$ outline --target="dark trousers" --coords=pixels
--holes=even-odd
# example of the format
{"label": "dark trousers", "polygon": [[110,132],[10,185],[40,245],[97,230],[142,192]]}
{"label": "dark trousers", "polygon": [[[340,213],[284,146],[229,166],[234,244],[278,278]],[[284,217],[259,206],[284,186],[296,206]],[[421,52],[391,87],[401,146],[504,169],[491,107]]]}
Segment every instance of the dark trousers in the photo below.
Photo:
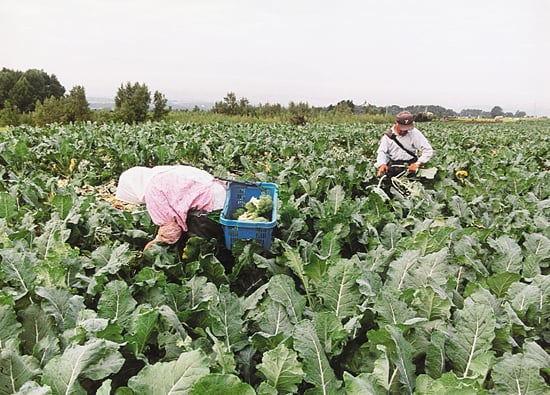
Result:
{"label": "dark trousers", "polygon": [[186,223],[188,227],[188,231],[183,234],[182,238],[185,244],[190,237],[197,236],[207,239],[215,238],[217,241],[217,249],[216,256],[229,272],[234,263],[234,259],[231,252],[225,246],[225,235],[221,224],[211,218],[207,215],[194,213],[189,211]]}
{"label": "dark trousers", "polygon": [[388,167],[387,178],[390,179],[393,177],[397,176],[404,172],[408,172],[408,168],[410,164],[414,163],[416,160],[414,159],[410,159],[412,160],[398,160],[394,161],[390,160],[388,164]]}

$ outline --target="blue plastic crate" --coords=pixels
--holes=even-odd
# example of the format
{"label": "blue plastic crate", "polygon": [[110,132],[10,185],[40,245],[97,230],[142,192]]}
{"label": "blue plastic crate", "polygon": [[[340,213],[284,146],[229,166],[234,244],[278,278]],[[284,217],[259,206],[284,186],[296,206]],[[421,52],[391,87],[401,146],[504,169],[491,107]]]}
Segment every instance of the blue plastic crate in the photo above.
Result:
{"label": "blue plastic crate", "polygon": [[[227,187],[227,194],[224,208],[220,217],[220,223],[224,231],[225,241],[226,247],[231,250],[234,242],[238,239],[254,240],[263,246],[266,251],[270,248],[272,241],[272,232],[277,220],[278,194],[278,189],[277,184],[261,182],[256,183],[248,182],[243,183],[235,182],[230,182]],[[269,222],[263,222],[241,221],[231,219],[231,215],[237,208],[243,208],[248,201],[253,197],[259,198],[261,194],[269,194],[273,201],[273,208]]]}

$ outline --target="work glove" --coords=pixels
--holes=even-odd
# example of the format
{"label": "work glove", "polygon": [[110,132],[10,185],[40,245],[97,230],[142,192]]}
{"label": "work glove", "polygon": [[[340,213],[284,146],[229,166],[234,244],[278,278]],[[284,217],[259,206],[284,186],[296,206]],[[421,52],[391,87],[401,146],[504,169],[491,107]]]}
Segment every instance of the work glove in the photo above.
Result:
{"label": "work glove", "polygon": [[380,177],[385,174],[386,174],[388,170],[388,166],[387,164],[383,164],[379,166],[377,176]]}
{"label": "work glove", "polygon": [[416,173],[418,170],[420,166],[420,163],[418,162],[416,162],[409,165],[408,170],[410,172]]}
{"label": "work glove", "polygon": [[175,220],[172,220],[163,225],[160,225],[157,234],[155,238],[147,243],[144,249],[145,250],[149,248],[154,244],[158,242],[161,242],[169,244],[175,244],[180,238],[182,234],[182,230]]}

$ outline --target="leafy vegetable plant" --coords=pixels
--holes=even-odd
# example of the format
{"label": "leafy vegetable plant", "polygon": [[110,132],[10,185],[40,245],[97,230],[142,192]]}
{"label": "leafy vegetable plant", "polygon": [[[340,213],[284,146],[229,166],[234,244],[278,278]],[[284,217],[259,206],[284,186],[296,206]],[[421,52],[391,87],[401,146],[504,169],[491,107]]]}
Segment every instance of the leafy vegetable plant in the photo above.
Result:
{"label": "leafy vegetable plant", "polygon": [[[5,130],[0,137],[0,284],[0,393],[5,394],[292,394],[545,394],[550,392],[550,160],[550,124],[543,122],[459,125],[440,122],[421,124],[437,152],[430,165],[438,169],[432,178],[411,179],[415,193],[397,193],[391,200],[380,190],[373,165],[376,149],[385,127],[367,124],[344,125],[172,124],[160,122],[136,126],[83,124],[39,128],[21,127]],[[118,175],[129,166],[189,163],[225,178],[277,183],[280,191],[277,224],[269,251],[249,240],[237,240],[232,249],[231,264],[221,260],[214,241],[192,237],[186,245],[156,245],[143,252],[143,248],[156,230],[143,207],[125,206],[113,199]]]}

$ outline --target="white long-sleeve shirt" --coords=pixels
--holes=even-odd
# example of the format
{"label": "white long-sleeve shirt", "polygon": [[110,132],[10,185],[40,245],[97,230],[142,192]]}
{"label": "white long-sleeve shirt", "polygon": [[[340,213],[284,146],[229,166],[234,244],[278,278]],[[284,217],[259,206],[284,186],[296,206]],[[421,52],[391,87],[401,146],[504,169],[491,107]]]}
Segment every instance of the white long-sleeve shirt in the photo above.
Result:
{"label": "white long-sleeve shirt", "polygon": [[[391,131],[405,148],[417,154],[419,162],[424,163],[428,162],[434,154],[434,151],[431,145],[425,136],[418,129],[414,128],[402,136],[398,135],[392,126]],[[376,169],[383,164],[387,164],[391,160],[409,160],[413,158],[394,141],[386,135],[384,135],[381,140],[377,152],[377,159],[375,165]]]}

